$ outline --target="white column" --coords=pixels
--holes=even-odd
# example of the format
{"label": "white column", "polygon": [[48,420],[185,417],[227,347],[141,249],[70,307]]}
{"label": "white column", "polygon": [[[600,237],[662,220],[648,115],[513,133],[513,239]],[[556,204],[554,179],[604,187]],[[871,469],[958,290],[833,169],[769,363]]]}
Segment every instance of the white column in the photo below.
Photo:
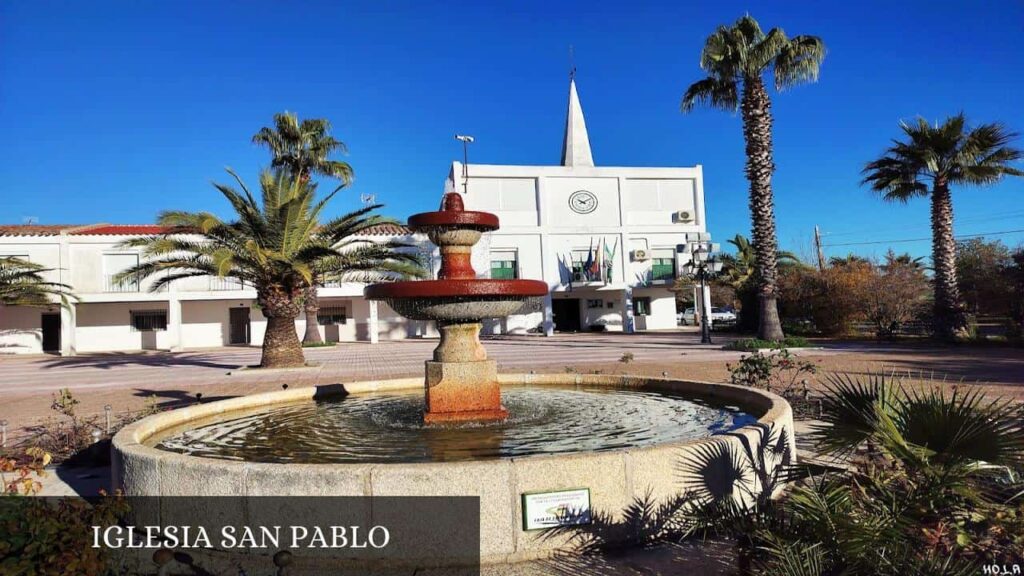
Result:
{"label": "white column", "polygon": [[76,354],[75,335],[76,331],[77,313],[76,304],[69,302],[67,307],[60,307],[60,352],[61,356],[73,356]]}
{"label": "white column", "polygon": [[182,333],[182,304],[172,289],[168,304],[168,323],[167,328],[168,344],[170,352],[179,352],[183,350]]}
{"label": "white column", "polygon": [[634,333],[635,329],[634,324],[633,297],[632,287],[626,286],[623,291],[622,306],[623,310],[622,312],[623,332],[628,333]]}
{"label": "white column", "polygon": [[553,312],[552,294],[549,292],[544,296],[543,303],[543,330],[545,336],[552,336],[554,331]]}
{"label": "white column", "polygon": [[709,286],[705,285],[702,290],[702,299],[701,297],[702,305],[702,318],[706,318],[709,328],[713,326],[713,323],[711,313],[711,292]]}
{"label": "white column", "polygon": [[378,302],[372,300],[368,302],[369,308],[369,312],[367,324],[367,328],[369,335],[369,340],[372,344],[376,344],[379,342],[378,313]]}

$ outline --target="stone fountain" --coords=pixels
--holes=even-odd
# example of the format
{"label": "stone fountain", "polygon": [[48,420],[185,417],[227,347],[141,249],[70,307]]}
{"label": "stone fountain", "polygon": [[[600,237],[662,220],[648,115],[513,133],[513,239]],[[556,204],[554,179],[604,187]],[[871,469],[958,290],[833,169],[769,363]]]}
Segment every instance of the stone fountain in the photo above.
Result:
{"label": "stone fountain", "polygon": [[500,228],[497,216],[491,213],[466,211],[461,197],[457,192],[443,195],[440,210],[412,215],[408,221],[409,229],[426,233],[431,242],[438,246],[441,254],[441,265],[435,280],[397,282],[369,285],[364,293],[368,299],[384,301],[402,316],[410,319],[435,321],[441,334],[440,342],[433,353],[433,360],[426,360],[424,423],[499,420],[509,415],[502,405],[496,362],[489,359],[479,339],[481,320],[508,316],[521,308],[526,300],[546,295],[549,289],[545,282],[533,280],[499,280],[478,278],[471,262],[472,250],[483,233]]}

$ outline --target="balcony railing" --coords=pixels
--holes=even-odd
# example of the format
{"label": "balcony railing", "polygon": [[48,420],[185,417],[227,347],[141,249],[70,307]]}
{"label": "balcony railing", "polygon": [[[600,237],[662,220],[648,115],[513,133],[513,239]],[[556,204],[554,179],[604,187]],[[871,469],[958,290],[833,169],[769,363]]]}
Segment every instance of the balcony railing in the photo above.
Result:
{"label": "balcony railing", "polygon": [[215,277],[210,277],[209,289],[212,291],[223,291],[242,290],[246,288],[245,283],[235,278],[225,277]]}
{"label": "balcony railing", "polygon": [[138,278],[127,278],[119,281],[115,280],[117,275],[113,274],[105,276],[105,292],[116,293],[140,292],[140,283]]}

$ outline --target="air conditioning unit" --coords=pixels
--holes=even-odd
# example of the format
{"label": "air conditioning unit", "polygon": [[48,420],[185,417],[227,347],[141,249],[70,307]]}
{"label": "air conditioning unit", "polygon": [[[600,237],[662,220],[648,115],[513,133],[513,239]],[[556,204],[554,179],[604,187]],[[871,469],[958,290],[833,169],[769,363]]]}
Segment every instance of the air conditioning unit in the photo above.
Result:
{"label": "air conditioning unit", "polygon": [[681,210],[674,213],[675,222],[680,223],[692,222],[694,219],[693,212],[689,210]]}
{"label": "air conditioning unit", "polygon": [[641,249],[637,249],[632,252],[632,261],[644,261],[648,260],[648,255],[646,250]]}

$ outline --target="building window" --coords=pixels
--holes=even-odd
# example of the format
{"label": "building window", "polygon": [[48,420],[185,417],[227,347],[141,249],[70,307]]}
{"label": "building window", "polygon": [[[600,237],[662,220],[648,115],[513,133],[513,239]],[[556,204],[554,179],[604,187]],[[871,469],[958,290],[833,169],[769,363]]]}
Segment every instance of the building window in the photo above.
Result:
{"label": "building window", "polygon": [[139,255],[135,253],[122,253],[118,254],[103,254],[103,268],[105,276],[105,292],[139,292],[139,278],[130,278],[119,280],[116,279],[117,275],[123,271],[134,267],[139,264]]}
{"label": "building window", "polygon": [[596,309],[604,307],[604,301],[600,299],[587,299],[587,309]]}
{"label": "building window", "polygon": [[671,249],[659,249],[653,251],[652,258],[652,262],[651,277],[652,281],[674,280],[676,275],[675,262],[675,252]]}
{"label": "building window", "polygon": [[162,331],[167,330],[167,312],[163,310],[141,310],[139,311],[131,311],[131,326],[133,331],[141,332]]}
{"label": "building window", "polygon": [[518,270],[517,253],[514,251],[502,251],[500,252],[492,252],[490,257],[491,261],[490,266],[490,278],[495,279],[518,279]]}
{"label": "building window", "polygon": [[318,324],[325,326],[332,325],[341,325],[347,323],[346,307],[324,307],[319,309],[317,316]]}
{"label": "building window", "polygon": [[634,309],[634,315],[639,316],[647,316],[651,315],[651,297],[638,297],[633,299]]}

